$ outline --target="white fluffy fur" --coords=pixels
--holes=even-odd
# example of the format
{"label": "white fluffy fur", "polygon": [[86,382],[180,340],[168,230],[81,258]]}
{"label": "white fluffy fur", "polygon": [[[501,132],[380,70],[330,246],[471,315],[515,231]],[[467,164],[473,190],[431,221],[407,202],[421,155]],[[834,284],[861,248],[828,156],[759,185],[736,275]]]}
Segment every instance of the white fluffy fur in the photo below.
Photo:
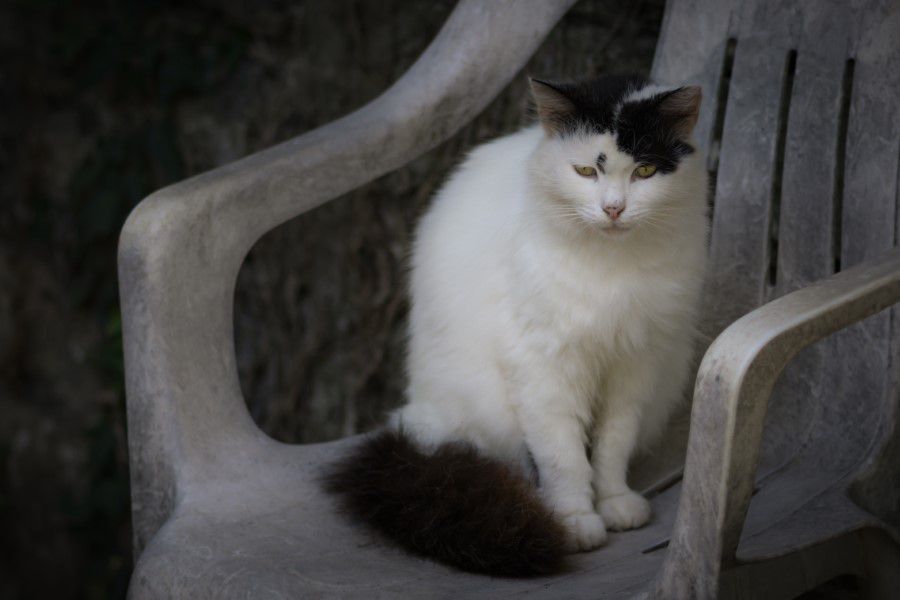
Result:
{"label": "white fluffy fur", "polygon": [[[419,225],[413,259],[408,403],[391,418],[425,447],[456,440],[468,441],[485,453],[531,472],[532,459],[538,470],[542,496],[569,528],[572,550],[585,550],[604,543],[607,530],[642,526],[650,517],[649,503],[626,485],[627,464],[634,448],[660,434],[689,377],[694,326],[706,255],[706,177],[699,151],[684,157],[676,171],[639,180],[631,176],[636,165],[629,155],[619,152],[611,134],[550,137],[538,125],[478,147],[450,178]],[[599,152],[606,153],[605,172],[593,179],[577,175],[572,165],[593,165]],[[602,209],[617,202],[625,208],[615,226]],[[592,445],[592,459],[587,458],[586,445]]]}

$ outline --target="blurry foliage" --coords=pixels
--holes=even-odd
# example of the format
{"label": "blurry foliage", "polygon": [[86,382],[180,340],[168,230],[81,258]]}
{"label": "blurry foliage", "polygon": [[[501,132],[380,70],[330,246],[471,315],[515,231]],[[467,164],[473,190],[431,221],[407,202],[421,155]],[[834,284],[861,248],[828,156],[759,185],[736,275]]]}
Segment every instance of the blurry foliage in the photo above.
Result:
{"label": "blurry foliage", "polygon": [[115,388],[115,402],[102,407],[100,416],[86,431],[87,453],[84,494],[72,502],[68,512],[74,532],[93,560],[88,563],[85,578],[85,597],[92,599],[124,597],[131,568],[130,502],[128,474],[124,432],[125,395],[121,327],[121,317],[116,309],[109,317],[102,340],[91,359],[95,367]]}
{"label": "blurry foliage", "polygon": [[162,185],[181,179],[184,174],[182,157],[178,149],[172,122],[168,120],[154,121],[105,134],[78,167],[69,183],[69,208],[74,227],[79,233],[79,246],[73,270],[77,277],[74,295],[81,302],[98,302],[105,307],[116,303],[116,279],[109,274],[115,273],[115,241],[122,224],[133,207],[145,196]]}
{"label": "blurry foliage", "polygon": [[[150,192],[187,176],[175,119],[180,104],[195,97],[210,97],[246,55],[251,35],[242,20],[214,2],[187,3],[144,0],[71,2],[63,0],[15,0],[0,7],[0,19],[13,24],[0,37],[4,78],[10,85],[1,99],[14,112],[3,127],[3,140],[15,140],[21,147],[3,158],[21,183],[4,185],[0,229],[5,248],[17,248],[49,271],[48,280],[66,294],[55,307],[69,314],[56,314],[63,338],[72,332],[65,320],[76,313],[90,322],[99,335],[87,336],[83,367],[93,374],[98,388],[72,391],[74,399],[57,397],[41,362],[31,331],[27,289],[37,275],[19,276],[12,305],[22,313],[9,316],[16,330],[14,342],[22,351],[0,392],[8,388],[25,408],[8,436],[0,437],[0,516],[34,501],[34,489],[52,488],[39,502],[48,515],[60,515],[69,533],[55,556],[50,543],[35,532],[22,531],[9,537],[13,546],[0,554],[9,572],[22,578],[21,588],[0,586],[0,595],[28,597],[99,598],[124,597],[131,566],[127,456],[125,444],[124,376],[115,263],[117,234],[130,210]],[[54,417],[26,412],[32,401],[59,408],[57,436],[71,436],[82,453],[79,471],[43,484],[13,481],[12,473],[61,469],[64,458],[38,458],[36,449],[12,454],[10,438],[24,432],[23,447],[34,447],[36,436],[26,429]],[[53,117],[74,115],[77,144],[58,149]],[[64,174],[51,171],[59,154],[74,159]],[[29,526],[8,515],[1,524],[12,531]],[[75,566],[60,569],[53,563],[61,559]],[[51,576],[42,580],[33,576],[42,572]],[[80,397],[94,391],[98,398]]]}
{"label": "blurry foliage", "polygon": [[116,236],[126,215],[148,192],[185,177],[184,161],[178,146],[174,114],[180,101],[207,95],[229,75],[246,52],[251,34],[213,2],[208,5],[136,0],[121,2],[97,0],[75,3],[60,0],[19,0],[15,3],[18,21],[27,24],[40,38],[36,68],[41,75],[32,83],[39,87],[50,81],[49,89],[33,91],[45,96],[52,107],[75,99],[84,130],[100,131],[68,183],[68,198],[56,199],[55,208],[46,197],[36,198],[32,231],[40,237],[49,235],[47,223],[63,223],[79,232],[74,249],[77,299],[86,302],[98,302],[111,310],[116,298],[115,279],[109,276]]}

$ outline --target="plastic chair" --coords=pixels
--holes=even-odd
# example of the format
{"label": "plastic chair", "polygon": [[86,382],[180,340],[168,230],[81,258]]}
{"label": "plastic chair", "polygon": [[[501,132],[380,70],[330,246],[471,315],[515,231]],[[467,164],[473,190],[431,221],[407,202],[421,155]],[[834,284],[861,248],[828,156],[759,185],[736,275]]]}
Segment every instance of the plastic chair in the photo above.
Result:
{"label": "plastic chair", "polygon": [[651,499],[655,518],[643,529],[613,535],[607,547],[571,558],[572,570],[550,578],[506,580],[463,573],[406,554],[339,515],[316,481],[322,466],[353,441],[300,446],[278,443],[261,432],[249,416],[238,382],[232,327],[233,292],[239,267],[255,240],[277,225],[402,165],[445,139],[479,112],[522,67],[573,0],[462,0],[427,51],[394,86],[364,108],[340,120],[252,156],[156,192],[137,206],[122,230],[119,258],[125,349],[136,566],[129,593],[131,598],[337,597],[341,598],[504,597],[527,593],[547,598],[790,598],[842,573],[861,577],[871,598],[888,598],[900,587],[900,413],[897,400],[900,321],[891,305],[900,300],[900,251],[894,250],[898,229],[898,144],[900,129],[900,5],[893,0],[807,2],[714,0],[672,0],[667,7],[652,74],[660,83],[701,83],[707,95],[697,135],[709,152],[714,192],[710,272],[703,326],[713,341],[699,369],[686,452],[676,423],[665,447],[634,465],[633,478]]}

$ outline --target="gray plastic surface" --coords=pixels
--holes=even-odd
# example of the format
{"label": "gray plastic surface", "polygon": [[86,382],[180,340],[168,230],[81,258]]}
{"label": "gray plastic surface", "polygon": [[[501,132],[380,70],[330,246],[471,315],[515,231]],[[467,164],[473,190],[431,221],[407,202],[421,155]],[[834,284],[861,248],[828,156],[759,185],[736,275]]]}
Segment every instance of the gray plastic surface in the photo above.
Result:
{"label": "gray plastic surface", "polygon": [[[864,576],[870,597],[886,597],[900,586],[900,440],[897,391],[900,320],[891,305],[900,300],[900,254],[895,251],[900,123],[900,7],[896,1],[674,0],[668,4],[652,76],[661,82],[702,84],[707,97],[697,130],[716,176],[710,273],[703,328],[715,341],[701,364],[695,395],[683,485],[680,481],[685,429],[674,426],[663,451],[641,459],[631,475],[650,496],[655,518],[642,530],[612,535],[608,547],[572,558],[572,571],[549,579],[505,580],[466,574],[409,556],[338,515],[315,481],[322,467],[352,440],[298,447],[275,442],[255,427],[240,393],[234,354],[232,307],[235,278],[249,247],[269,229],[405,163],[445,139],[479,112],[516,73],[574,0],[462,0],[425,54],[395,85],[360,111],[290,141],[155,193],[142,202],[122,228],[119,258],[125,348],[135,553],[138,558],[129,594],[137,598],[328,597],[344,598],[469,597],[494,598],[528,593],[537,597],[790,598],[840,573]],[[730,81],[719,86],[730,63]]]}

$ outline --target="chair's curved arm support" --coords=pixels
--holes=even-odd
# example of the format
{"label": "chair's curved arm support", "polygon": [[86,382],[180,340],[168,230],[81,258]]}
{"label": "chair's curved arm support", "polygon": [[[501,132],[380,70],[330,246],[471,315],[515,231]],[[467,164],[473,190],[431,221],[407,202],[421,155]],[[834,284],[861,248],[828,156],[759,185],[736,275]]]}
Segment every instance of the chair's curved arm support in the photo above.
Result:
{"label": "chair's curved arm support", "polygon": [[900,301],[900,247],[886,254],[780,298],[749,313],[728,327],[711,345],[700,366],[695,389],[683,487],[667,557],[654,585],[653,597],[671,599],[715,599],[721,567],[733,561],[754,485],[763,422],[771,392],[782,369],[802,348]]}
{"label": "chair's curved arm support", "polygon": [[238,460],[244,468],[274,444],[253,425],[240,391],[233,346],[232,307],[235,280],[245,255],[260,236],[281,223],[400,166],[444,140],[480,112],[524,65],[541,41],[575,0],[461,0],[439,34],[415,64],[385,93],[355,113],[306,134],[233,163],[156,192],[141,203],[128,218],[121,233],[118,257],[123,323],[135,544],[138,552],[172,510],[187,485],[212,478],[239,477]]}

